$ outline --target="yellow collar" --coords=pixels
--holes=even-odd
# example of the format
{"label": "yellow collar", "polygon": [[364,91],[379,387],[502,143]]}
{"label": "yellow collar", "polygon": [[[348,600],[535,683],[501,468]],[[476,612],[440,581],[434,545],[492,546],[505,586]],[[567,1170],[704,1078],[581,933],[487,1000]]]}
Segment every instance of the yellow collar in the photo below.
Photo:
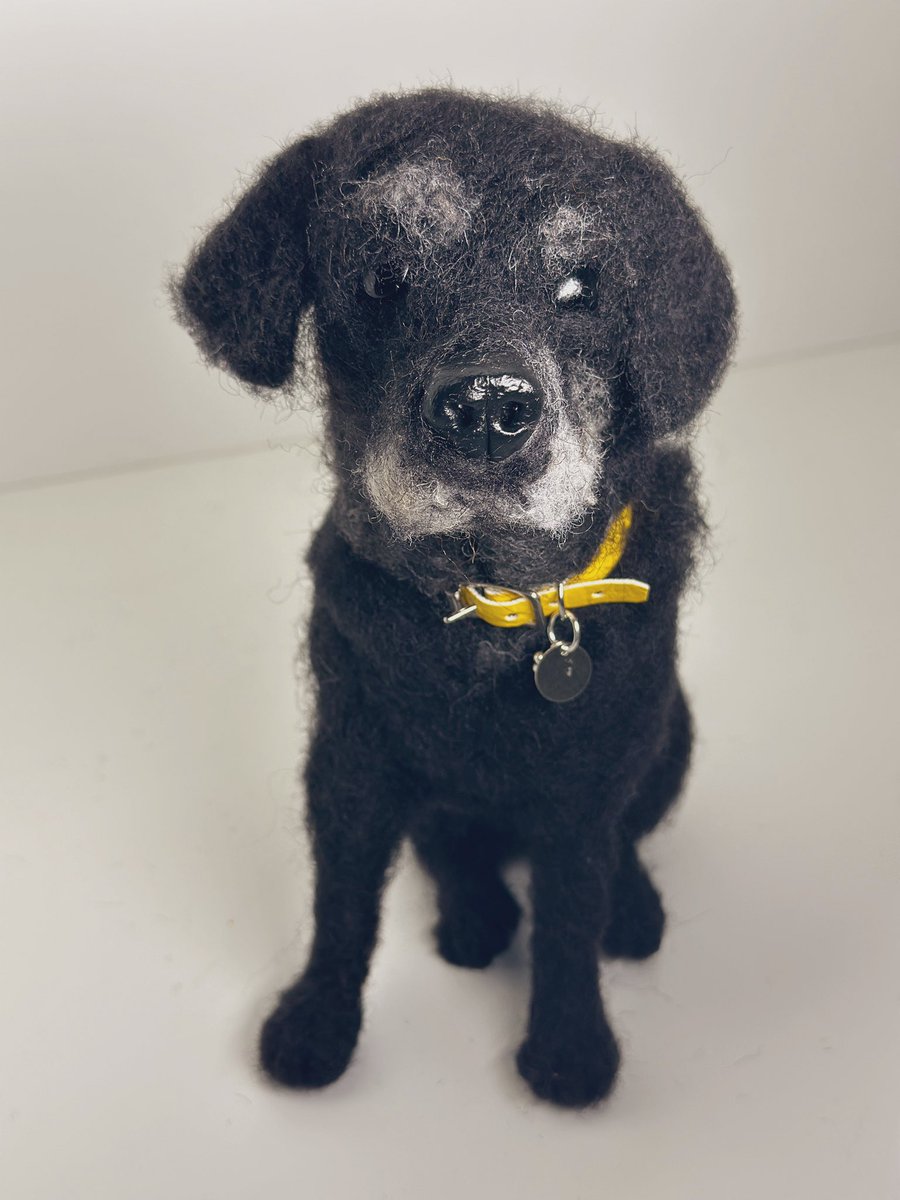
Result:
{"label": "yellow collar", "polygon": [[560,591],[566,609],[605,603],[642,603],[648,599],[650,588],[646,583],[628,579],[607,579],[608,575],[618,564],[624,552],[633,515],[632,505],[625,506],[611,524],[597,553],[587,568],[559,585],[553,584],[546,585],[532,593],[517,592],[479,583],[466,583],[453,594],[456,610],[443,620],[448,624],[473,615],[496,627],[513,627],[536,623],[536,606],[539,602],[544,617],[549,617],[557,610]]}

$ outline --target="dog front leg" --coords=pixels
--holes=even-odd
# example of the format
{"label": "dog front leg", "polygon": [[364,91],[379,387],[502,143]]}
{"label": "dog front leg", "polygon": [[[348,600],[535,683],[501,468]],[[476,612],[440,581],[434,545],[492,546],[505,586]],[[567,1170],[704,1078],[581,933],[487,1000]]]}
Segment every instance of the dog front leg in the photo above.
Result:
{"label": "dog front leg", "polygon": [[348,773],[346,754],[319,746],[307,767],[308,819],[316,867],[315,934],[307,965],[299,979],[282,994],[276,1007],[263,1026],[260,1041],[260,1065],[270,1077],[291,1087],[322,1087],[334,1081],[345,1071],[355,1048],[362,1020],[362,991],[376,939],[386,873],[402,836],[399,799],[389,780],[381,778],[371,759],[367,772]]}
{"label": "dog front leg", "polygon": [[610,884],[614,868],[614,842],[606,838],[593,853],[582,841],[569,838],[540,846],[532,857],[533,932],[532,939],[532,994],[528,1031],[517,1057],[518,1070],[538,1097],[564,1106],[583,1107],[600,1100],[612,1089],[619,1061],[619,1051],[604,1013],[599,988],[598,937],[608,916]]}

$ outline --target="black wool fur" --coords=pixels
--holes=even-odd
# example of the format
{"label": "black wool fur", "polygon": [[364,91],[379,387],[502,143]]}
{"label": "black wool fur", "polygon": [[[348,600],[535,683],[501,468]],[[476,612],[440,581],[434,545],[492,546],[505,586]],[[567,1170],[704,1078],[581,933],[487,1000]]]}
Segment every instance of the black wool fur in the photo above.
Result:
{"label": "black wool fur", "polygon": [[[258,389],[291,389],[300,382],[299,346],[319,379],[335,486],[332,507],[309,552],[316,589],[308,649],[317,684],[317,719],[306,771],[309,828],[316,862],[315,937],[305,972],[283,994],[261,1033],[261,1063],[272,1078],[296,1087],[318,1087],[339,1078],[352,1056],[362,1019],[361,995],[377,933],[382,888],[401,841],[408,836],[437,886],[437,948],[451,964],[483,968],[509,945],[520,915],[500,868],[514,854],[530,862],[533,917],[531,1008],[517,1067],[538,1097],[580,1107],[602,1098],[614,1084],[619,1054],[599,992],[599,954],[644,958],[660,946],[664,911],[635,847],[675,801],[689,761],[692,725],[676,672],[677,611],[703,524],[685,435],[717,386],[734,341],[734,301],[727,268],[676,179],[660,159],[639,145],[612,141],[540,104],[431,90],[368,102],[281,152],[196,250],[174,288],[179,315],[209,359]],[[635,514],[627,549],[615,575],[649,582],[649,602],[581,608],[582,641],[596,665],[588,690],[567,704],[550,704],[535,689],[530,657],[548,643],[540,628],[498,629],[474,619],[445,626],[448,593],[467,580],[527,590],[568,578],[590,562],[613,517],[629,502]],[[423,404],[446,373],[530,379],[542,397],[540,414],[523,446],[501,462],[467,456],[423,419]]]}

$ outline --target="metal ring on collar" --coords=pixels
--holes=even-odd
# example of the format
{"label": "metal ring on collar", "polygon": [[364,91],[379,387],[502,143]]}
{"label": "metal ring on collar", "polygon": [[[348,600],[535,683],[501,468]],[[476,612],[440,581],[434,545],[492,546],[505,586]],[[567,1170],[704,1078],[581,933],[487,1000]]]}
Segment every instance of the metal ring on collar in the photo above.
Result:
{"label": "metal ring on collar", "polygon": [[[562,656],[568,656],[580,645],[580,624],[576,616],[565,607],[564,598],[564,584],[560,582],[557,586],[558,606],[547,622],[546,631],[551,644],[560,644]],[[556,622],[560,619],[568,620],[572,629],[572,640],[568,643],[563,642],[556,634],[555,630]]]}

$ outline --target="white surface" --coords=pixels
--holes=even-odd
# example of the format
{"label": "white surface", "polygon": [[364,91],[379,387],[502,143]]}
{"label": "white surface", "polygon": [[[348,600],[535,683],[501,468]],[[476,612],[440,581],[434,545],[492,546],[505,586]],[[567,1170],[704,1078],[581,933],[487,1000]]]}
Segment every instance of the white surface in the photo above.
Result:
{"label": "white surface", "polygon": [[407,861],[392,886],[360,1053],[343,1081],[324,1093],[300,1095],[270,1089],[253,1072],[254,1031],[276,991],[299,965],[309,927],[308,872],[293,778],[300,740],[293,682],[294,625],[306,601],[296,562],[323,500],[313,455],[270,452],[31,490],[1,498],[0,680],[3,987],[0,991],[0,1194],[13,1200],[246,1200],[247,1196],[377,1200],[525,1199],[895,1200],[900,1193],[900,904],[900,813],[896,746],[898,346],[734,373],[721,396],[704,444],[718,562],[688,610],[685,671],[701,734],[695,769],[678,817],[646,846],[671,914],[663,951],[647,965],[608,965],[604,993],[626,1054],[620,1085],[608,1104],[586,1115],[556,1112],[532,1100],[511,1067],[528,1003],[524,940],[487,974],[449,968],[430,949],[431,901],[424,881]]}
{"label": "white surface", "polygon": [[302,433],[302,425],[251,405],[217,375],[204,372],[186,335],[173,325],[160,289],[165,265],[178,262],[245,172],[291,137],[373,91],[450,81],[464,86],[538,93],[593,108],[615,134],[637,131],[664,151],[685,178],[734,264],[743,310],[742,356],[749,358],[900,332],[897,116],[900,100],[900,7],[888,0],[755,0],[751,3],[575,0],[562,8],[540,0],[464,0],[425,7],[410,0],[337,0],[312,6],[277,0],[136,0],[124,5],[105,0],[6,0],[0,20],[0,102],[3,112],[0,339],[3,367],[0,401],[0,483],[287,438]]}

